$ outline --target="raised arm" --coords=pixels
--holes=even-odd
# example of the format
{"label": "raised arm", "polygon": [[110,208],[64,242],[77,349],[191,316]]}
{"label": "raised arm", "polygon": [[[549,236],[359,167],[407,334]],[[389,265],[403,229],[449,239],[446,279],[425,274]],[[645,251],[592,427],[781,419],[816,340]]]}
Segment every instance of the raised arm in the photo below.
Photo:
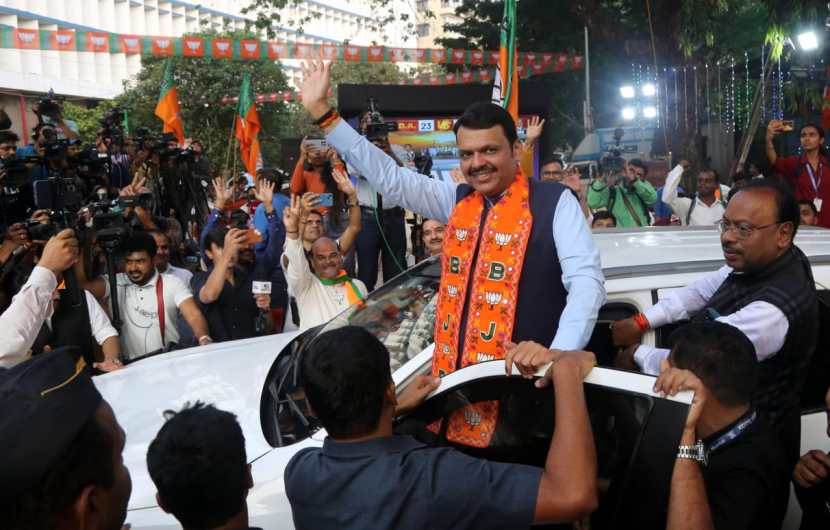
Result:
{"label": "raised arm", "polygon": [[284,250],[284,257],[288,259],[288,265],[283,267],[289,292],[295,296],[305,290],[313,279],[313,274],[306,258],[302,241],[299,236],[299,230],[301,210],[300,198],[292,194],[290,206],[285,209],[283,215],[283,221],[286,228],[286,238]]}
{"label": "raised arm", "polygon": [[[394,159],[389,156],[355,131],[341,119],[337,118],[323,126],[328,144],[335,148],[345,162],[358,170],[361,175],[366,178],[375,190],[393,203],[429,218],[434,218],[446,222],[455,204],[456,183],[432,179],[408,169],[398,166]],[[315,121],[329,113],[330,107],[327,101],[331,63],[319,61],[311,61],[303,65],[303,80],[301,87],[303,105]]]}
{"label": "raised arm", "polygon": [[357,237],[361,229],[361,212],[355,188],[344,169],[336,167],[333,171],[333,175],[339,189],[346,197],[349,210],[349,224],[339,239],[341,253],[345,255],[353,248]]}
{"label": "raised arm", "polygon": [[774,139],[783,129],[783,123],[779,120],[770,120],[767,127],[766,138],[766,154],[770,164],[774,166],[777,162],[778,158],[774,143]]}

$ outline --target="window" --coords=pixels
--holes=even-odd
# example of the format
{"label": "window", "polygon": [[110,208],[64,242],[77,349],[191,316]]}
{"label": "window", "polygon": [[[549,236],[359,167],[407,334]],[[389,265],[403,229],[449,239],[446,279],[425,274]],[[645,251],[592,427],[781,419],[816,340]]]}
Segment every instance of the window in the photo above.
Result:
{"label": "window", "polygon": [[585,349],[595,353],[598,365],[605,366],[614,366],[617,350],[613,343],[611,330],[610,326],[612,322],[634,316],[638,312],[635,307],[629,304],[618,302],[611,302],[602,306],[598,314],[597,321],[588,344]]}
{"label": "window", "polygon": [[419,37],[425,37],[429,36],[430,32],[430,28],[428,23],[421,23],[423,24],[418,24],[417,29],[417,33]]}
{"label": "window", "polygon": [[[599,508],[591,517],[591,528],[665,528],[665,509],[677,446],[687,410],[685,405],[602,386],[587,384],[584,389],[597,453],[600,496]],[[456,390],[431,399],[409,416],[401,420],[396,430],[400,434],[408,434],[431,446],[451,446],[471,456],[497,461],[544,467],[554,427],[554,397],[551,387],[542,390],[536,389],[532,383],[519,377],[481,379],[460,385]],[[485,450],[450,443],[440,431],[437,435],[425,427],[468,404],[495,399],[500,401],[498,425],[490,444]]]}
{"label": "window", "polygon": [[421,12],[424,12],[428,10],[428,0],[418,0],[416,4],[416,9]]}

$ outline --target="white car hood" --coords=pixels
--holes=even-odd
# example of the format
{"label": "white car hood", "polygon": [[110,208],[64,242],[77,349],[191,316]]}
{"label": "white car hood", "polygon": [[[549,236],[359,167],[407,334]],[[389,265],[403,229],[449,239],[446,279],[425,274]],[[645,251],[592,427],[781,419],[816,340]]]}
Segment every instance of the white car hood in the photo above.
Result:
{"label": "white car hood", "polygon": [[125,463],[132,476],[133,486],[129,510],[156,506],[155,489],[147,471],[146,458],[148,447],[165,421],[163,415],[165,410],[178,410],[187,402],[201,401],[236,414],[246,439],[246,451],[249,463],[273,449],[265,439],[261,429],[260,404],[266,376],[276,357],[300,333],[290,332],[281,334],[221,343],[164,354],[131,364],[122,370],[94,378],[97,388],[112,407],[116,417],[126,433],[126,444],[123,455]]}

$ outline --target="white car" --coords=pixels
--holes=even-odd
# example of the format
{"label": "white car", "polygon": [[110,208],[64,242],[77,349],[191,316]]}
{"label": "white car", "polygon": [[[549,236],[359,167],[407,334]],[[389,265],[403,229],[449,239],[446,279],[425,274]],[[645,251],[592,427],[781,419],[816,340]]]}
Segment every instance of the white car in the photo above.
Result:
{"label": "white car", "polygon": [[[188,402],[203,401],[236,414],[243,430],[255,485],[248,497],[250,524],[268,529],[292,529],[293,525],[282,474],[290,458],[303,447],[321,446],[326,434],[306,411],[295,368],[304,345],[319,332],[348,324],[365,326],[389,347],[394,379],[401,389],[416,375],[430,371],[435,298],[441,265],[429,260],[396,277],[370,295],[364,305],[350,309],[327,324],[301,334],[297,332],[217,344],[160,355],[131,364],[124,370],[97,377],[95,382],[128,434],[124,457],[134,482],[127,519],[134,529],[173,529],[181,526],[157,506],[154,487],[146,468],[147,447],[162,425],[164,410],[177,410]],[[592,516],[593,527],[664,528],[670,481],[677,446],[691,397],[687,392],[666,400],[652,393],[653,377],[610,368],[615,354],[608,323],[641,311],[667,293],[719,268],[723,263],[718,234],[712,229],[649,228],[595,232],[606,279],[608,300],[601,310],[588,349],[595,352],[600,364],[586,380],[586,392],[598,452],[601,493],[599,510]],[[543,464],[552,431],[552,392],[537,390],[524,378],[504,376],[503,362],[495,361],[464,368],[444,378],[439,389],[397,428],[432,444],[445,444],[423,428],[425,424],[472,400],[508,398],[493,445],[476,455],[497,460]],[[830,338],[830,324],[820,327],[822,334],[805,391],[805,407],[802,417],[802,453],[809,449],[830,449],[822,399],[829,384],[826,343]],[[810,257],[819,294],[821,323],[830,318],[830,230],[801,229],[796,243]],[[664,345],[671,330],[667,328],[645,334],[644,344]],[[793,498],[784,528],[797,528],[801,513]]]}

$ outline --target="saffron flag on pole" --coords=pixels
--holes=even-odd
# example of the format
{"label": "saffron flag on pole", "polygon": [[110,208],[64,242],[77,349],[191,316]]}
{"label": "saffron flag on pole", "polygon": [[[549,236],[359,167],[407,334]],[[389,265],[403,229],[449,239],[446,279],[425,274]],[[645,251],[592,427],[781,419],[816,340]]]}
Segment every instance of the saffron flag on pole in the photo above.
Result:
{"label": "saffron flag on pole", "polygon": [[235,135],[239,142],[241,157],[247,172],[255,177],[260,158],[260,150],[258,138],[258,134],[261,128],[251,87],[249,73],[244,73],[237,110]]}
{"label": "saffron flag on pole", "polygon": [[180,145],[184,144],[185,136],[183,124],[181,120],[179,103],[177,93],[173,79],[172,63],[169,58],[166,63],[164,76],[162,82],[159,100],[155,109],[155,115],[163,121],[163,133],[173,133]]}
{"label": "saffron flag on pole", "polygon": [[517,62],[516,37],[516,0],[505,0],[503,16],[500,31],[500,44],[499,61],[493,87],[492,102],[500,105],[508,111],[518,124],[518,95],[519,88]]}

